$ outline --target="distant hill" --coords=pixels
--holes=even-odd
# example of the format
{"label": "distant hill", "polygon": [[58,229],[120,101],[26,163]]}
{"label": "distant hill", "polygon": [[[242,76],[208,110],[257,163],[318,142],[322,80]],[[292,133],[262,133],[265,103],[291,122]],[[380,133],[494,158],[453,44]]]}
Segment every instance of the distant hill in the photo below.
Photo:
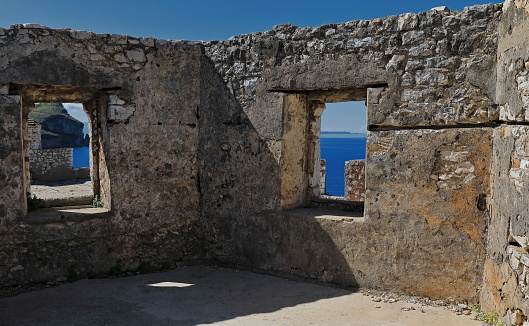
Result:
{"label": "distant hill", "polygon": [[89,140],[88,135],[85,136],[83,132],[84,124],[71,116],[61,103],[41,103],[35,104],[35,108],[29,113],[28,118],[32,119],[42,126],[42,148],[57,148],[80,147],[84,147],[89,145]]}

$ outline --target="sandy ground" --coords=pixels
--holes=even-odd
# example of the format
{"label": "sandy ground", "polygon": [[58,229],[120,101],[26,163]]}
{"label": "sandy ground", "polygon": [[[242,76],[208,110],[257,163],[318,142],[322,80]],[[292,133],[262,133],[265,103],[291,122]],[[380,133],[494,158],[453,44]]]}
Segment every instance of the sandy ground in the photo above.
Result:
{"label": "sandy ground", "polygon": [[393,303],[373,302],[371,298],[362,294],[313,284],[303,283],[241,271],[211,267],[188,267],[161,273],[142,275],[116,279],[101,279],[83,280],[60,286],[0,299],[0,325],[212,325],[287,325],[291,326],[320,325],[354,325],[377,326],[381,325],[434,326],[469,326],[481,324],[467,316],[459,316],[443,308],[425,307],[403,301]]}
{"label": "sandy ground", "polygon": [[70,181],[40,182],[35,182],[31,184],[31,193],[38,198],[43,199],[52,199],[68,197],[90,197],[90,200],[93,196],[93,192],[91,180],[68,180]]}
{"label": "sandy ground", "polygon": [[92,184],[90,180],[70,180],[68,181],[40,182],[33,182],[31,185],[31,195],[43,200],[45,201],[40,204],[43,207],[68,206],[83,205],[91,204],[94,196]]}

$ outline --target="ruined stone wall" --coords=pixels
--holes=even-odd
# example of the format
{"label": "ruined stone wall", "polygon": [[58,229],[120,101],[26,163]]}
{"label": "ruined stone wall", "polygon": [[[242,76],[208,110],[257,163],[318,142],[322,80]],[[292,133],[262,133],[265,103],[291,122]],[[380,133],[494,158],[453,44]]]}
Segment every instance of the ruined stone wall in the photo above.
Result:
{"label": "ruined stone wall", "polygon": [[320,192],[321,194],[325,194],[326,192],[326,160],[322,159],[320,161]]}
{"label": "ruined stone wall", "polygon": [[[206,43],[206,52],[255,129],[272,150],[279,165],[266,175],[281,181],[281,189],[273,188],[279,198],[279,211],[250,214],[234,210],[228,216],[212,213],[208,216],[215,224],[230,225],[215,231],[215,249],[211,254],[219,260],[251,267],[345,285],[389,289],[430,296],[477,300],[485,257],[486,231],[488,216],[486,199],[490,197],[490,169],[493,131],[491,127],[500,116],[495,101],[497,24],[501,16],[501,5],[484,5],[467,8],[460,14],[433,11],[315,27],[300,28],[290,25],[277,26],[270,31],[232,37],[228,41]],[[316,214],[316,210],[290,209],[310,206],[312,177],[317,169],[312,161],[318,136],[313,130],[321,103],[367,100],[369,127],[366,166],[366,197],[364,218],[355,220],[336,212]],[[205,193],[219,193],[214,188]]]}
{"label": "ruined stone wall", "polygon": [[[198,134],[200,95],[201,48],[195,44],[77,31],[30,28],[19,25],[0,30],[0,85],[3,93],[0,97],[0,188],[0,286],[66,279],[68,274],[82,277],[134,270],[141,266],[151,268],[173,267],[186,261],[195,261],[204,256],[203,234],[199,219],[199,201]],[[27,215],[25,189],[29,180],[25,175],[24,161],[27,156],[23,126],[31,105],[37,102],[78,102],[87,108],[92,124],[92,149],[96,159],[92,179],[103,201],[107,213],[81,214],[68,218],[44,219]]]}
{"label": "ruined stone wall", "polygon": [[356,201],[365,201],[365,160],[352,160],[345,162],[344,177],[344,196],[347,200]]}
{"label": "ruined stone wall", "polygon": [[28,123],[28,137],[29,149],[37,150],[42,148],[41,137],[41,126],[35,122],[33,121]]}
{"label": "ruined stone wall", "polygon": [[529,280],[526,275],[529,270],[528,240],[529,236],[527,201],[529,197],[529,126],[526,125],[529,120],[528,110],[529,106],[529,56],[528,45],[529,21],[528,17],[529,7],[526,1],[506,1],[503,8],[503,17],[497,33],[499,33],[496,100],[499,106],[499,118],[503,126],[494,130],[492,180],[492,201],[490,225],[488,229],[488,240],[483,287],[481,293],[481,301],[486,310],[497,310],[507,323],[514,323],[521,320],[526,320],[529,315],[529,307],[527,303]]}
{"label": "ruined stone wall", "polygon": [[[206,260],[341,285],[391,290],[439,298],[476,301],[513,313],[523,305],[524,287],[515,282],[525,274],[523,253],[516,244],[525,243],[526,230],[525,203],[529,155],[527,151],[526,109],[527,57],[525,11],[509,5],[502,12],[502,5],[473,6],[460,13],[433,11],[315,27],[276,26],[273,30],[207,43],[177,42],[86,32],[17,26],[0,30],[0,187],[0,286],[65,278],[73,270],[80,278],[148,266],[159,268]],[[43,219],[26,215],[25,191],[27,185],[25,121],[31,104],[40,102],[82,102],[91,120],[92,180],[104,203],[105,213],[81,215],[71,219]],[[366,100],[368,121],[364,214],[310,207],[320,188],[319,119],[327,102]]]}
{"label": "ruined stone wall", "polygon": [[34,149],[29,148],[29,163],[30,179],[33,181],[57,181],[81,179],[90,179],[90,168],[73,168],[73,148]]}
{"label": "ruined stone wall", "polygon": [[50,170],[55,169],[60,167],[65,168],[72,168],[73,164],[73,148],[56,148],[52,149],[37,150],[31,149],[30,148],[29,153],[30,170],[33,177],[36,176],[44,175],[50,172]]}
{"label": "ruined stone wall", "polygon": [[263,129],[263,136],[273,137],[282,127],[279,111],[267,119],[257,119],[270,112],[264,102],[268,103],[268,107],[275,106],[281,95],[265,94],[271,90],[300,91],[313,89],[336,88],[374,84],[388,84],[392,94],[384,97],[385,105],[378,105],[375,110],[369,110],[368,124],[373,125],[396,126],[415,126],[446,125],[468,123],[486,123],[496,118],[498,113],[491,97],[495,91],[495,78],[480,79],[483,71],[494,71],[496,42],[495,22],[499,16],[498,8],[489,6],[475,6],[458,15],[431,11],[415,14],[406,14],[367,21],[359,21],[315,27],[298,28],[291,25],[281,25],[270,31],[232,37],[227,41],[207,44],[207,53],[212,59],[229,87],[236,95],[258,129]]}

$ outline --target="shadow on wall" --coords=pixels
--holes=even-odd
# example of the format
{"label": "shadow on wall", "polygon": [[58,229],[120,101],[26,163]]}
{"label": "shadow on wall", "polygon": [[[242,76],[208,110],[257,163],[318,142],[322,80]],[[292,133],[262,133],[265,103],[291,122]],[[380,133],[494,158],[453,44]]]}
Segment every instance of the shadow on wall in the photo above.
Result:
{"label": "shadow on wall", "polygon": [[[290,216],[278,213],[281,185],[281,167],[279,163],[281,143],[280,137],[265,139],[259,135],[242,106],[227,87],[221,76],[217,73],[210,59],[204,56],[202,60],[202,74],[200,118],[200,140],[199,153],[202,170],[200,180],[201,202],[203,223],[207,231],[209,258],[225,263],[277,272],[282,275],[309,276],[314,279],[354,287],[358,285],[343,255],[325,229],[320,226],[321,220],[312,217]],[[282,110],[282,106],[275,108],[271,104],[271,110]]]}

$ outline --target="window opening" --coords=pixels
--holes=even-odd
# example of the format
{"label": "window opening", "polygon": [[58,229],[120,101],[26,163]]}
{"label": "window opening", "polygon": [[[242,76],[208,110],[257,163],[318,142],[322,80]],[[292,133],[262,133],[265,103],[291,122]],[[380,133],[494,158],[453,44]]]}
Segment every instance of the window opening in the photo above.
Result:
{"label": "window opening", "polygon": [[321,119],[320,152],[322,170],[320,179],[321,185],[321,197],[330,196],[344,197],[345,200],[358,201],[364,201],[365,195],[365,163],[367,132],[366,114],[367,110],[364,101],[355,101],[352,102],[326,103]]}
{"label": "window opening", "polygon": [[90,127],[89,118],[81,103],[35,103],[34,107],[28,115],[28,149],[31,198],[36,198],[38,202],[34,208],[41,207],[74,206],[92,204],[94,198],[94,194],[90,170],[92,159],[90,153]]}

